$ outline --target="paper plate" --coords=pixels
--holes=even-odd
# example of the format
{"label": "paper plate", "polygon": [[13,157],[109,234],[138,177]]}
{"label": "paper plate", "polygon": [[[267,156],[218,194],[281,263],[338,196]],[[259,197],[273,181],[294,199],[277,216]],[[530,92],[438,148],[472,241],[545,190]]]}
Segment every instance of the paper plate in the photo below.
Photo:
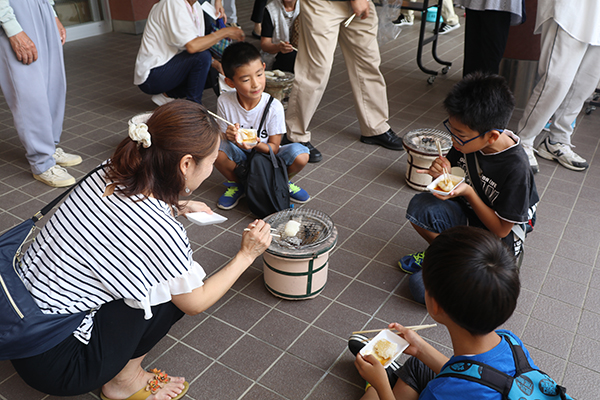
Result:
{"label": "paper plate", "polygon": [[216,213],[210,214],[203,212],[196,212],[190,213],[185,214],[188,220],[194,223],[202,226],[207,225],[221,223],[227,220],[227,218],[223,216]]}
{"label": "paper plate", "polygon": [[[360,354],[364,356],[369,354],[373,354],[382,364],[386,368],[409,346],[408,342],[398,335],[387,329],[385,329],[378,333],[366,346],[361,349]],[[397,343],[397,348],[393,356],[388,359],[383,360],[377,355],[375,353],[373,349],[376,343],[381,339],[385,339],[393,343]]]}

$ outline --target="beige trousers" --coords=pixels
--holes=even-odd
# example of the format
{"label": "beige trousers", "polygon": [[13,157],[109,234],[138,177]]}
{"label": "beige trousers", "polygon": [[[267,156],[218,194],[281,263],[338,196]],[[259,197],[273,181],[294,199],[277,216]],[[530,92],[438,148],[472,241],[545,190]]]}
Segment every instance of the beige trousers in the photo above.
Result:
{"label": "beige trousers", "polygon": [[302,10],[299,17],[300,25],[298,52],[295,64],[295,79],[289,101],[286,120],[289,139],[295,142],[305,142],[310,140],[309,124],[322,98],[330,76],[336,47],[339,42],[348,72],[350,85],[353,93],[354,103],[362,135],[367,136],[374,136],[384,133],[390,128],[387,122],[389,115],[385,80],[379,69],[381,59],[377,40],[378,20],[375,7],[371,1],[369,17],[363,20],[357,17],[345,28],[344,23],[353,13],[349,1],[302,0]]}

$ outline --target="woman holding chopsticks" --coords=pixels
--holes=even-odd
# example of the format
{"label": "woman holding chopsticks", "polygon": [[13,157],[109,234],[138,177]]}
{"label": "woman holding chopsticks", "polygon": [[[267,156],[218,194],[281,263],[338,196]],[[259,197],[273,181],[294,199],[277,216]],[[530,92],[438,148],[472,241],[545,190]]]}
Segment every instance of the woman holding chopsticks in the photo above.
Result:
{"label": "woman holding chopsticks", "polygon": [[12,361],[16,370],[26,383],[44,393],[60,396],[80,395],[102,386],[101,399],[126,399],[135,394],[135,398],[176,399],[182,398],[189,386],[183,377],[170,377],[160,370],[146,371],[140,366],[145,356],[184,314],[194,315],[203,312],[221,298],[239,277],[271,243],[270,226],[259,220],[254,220],[242,234],[240,250],[227,265],[207,279],[203,268],[195,261],[185,229],[175,216],[198,211],[213,213],[204,203],[179,199],[191,195],[211,173],[221,139],[219,127],[200,104],[178,99],[157,109],[146,123],[130,124],[128,137],[120,143],[112,157],[75,189],[46,224],[25,254],[20,265],[20,272],[27,288],[43,312],[66,314],[87,312],[78,328],[58,345],[42,354]]}

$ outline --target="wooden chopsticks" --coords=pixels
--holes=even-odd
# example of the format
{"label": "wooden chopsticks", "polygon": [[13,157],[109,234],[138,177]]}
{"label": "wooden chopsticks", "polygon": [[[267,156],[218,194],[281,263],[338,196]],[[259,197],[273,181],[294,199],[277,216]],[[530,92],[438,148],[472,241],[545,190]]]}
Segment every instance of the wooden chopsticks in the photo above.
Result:
{"label": "wooden chopsticks", "polygon": [[[440,139],[436,139],[436,144],[438,151],[439,157],[442,158],[443,158],[443,154],[440,141],[438,140]],[[449,182],[448,172],[447,171],[445,167],[443,167],[444,181],[446,184],[446,186]]]}
{"label": "wooden chopsticks", "polygon": [[[437,324],[427,324],[429,325],[424,325],[408,326],[404,328],[410,329],[414,331],[416,331],[433,327],[437,327]],[[388,328],[385,328],[381,329],[377,329],[369,330],[357,331],[351,333],[353,334],[357,334],[370,333],[379,332],[386,329],[390,329]]]}

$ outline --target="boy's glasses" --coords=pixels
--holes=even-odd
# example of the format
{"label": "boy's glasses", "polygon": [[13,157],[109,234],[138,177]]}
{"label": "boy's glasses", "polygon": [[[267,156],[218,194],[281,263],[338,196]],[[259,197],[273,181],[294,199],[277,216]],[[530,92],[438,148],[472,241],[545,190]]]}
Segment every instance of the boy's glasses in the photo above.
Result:
{"label": "boy's glasses", "polygon": [[453,133],[449,124],[449,119],[447,119],[443,121],[444,128],[445,127],[450,134],[459,144],[464,146],[466,144],[483,136],[492,130],[496,130],[500,133],[501,133],[505,130],[504,129],[500,129],[494,128],[483,133],[475,137],[468,140],[464,141],[457,136]]}

